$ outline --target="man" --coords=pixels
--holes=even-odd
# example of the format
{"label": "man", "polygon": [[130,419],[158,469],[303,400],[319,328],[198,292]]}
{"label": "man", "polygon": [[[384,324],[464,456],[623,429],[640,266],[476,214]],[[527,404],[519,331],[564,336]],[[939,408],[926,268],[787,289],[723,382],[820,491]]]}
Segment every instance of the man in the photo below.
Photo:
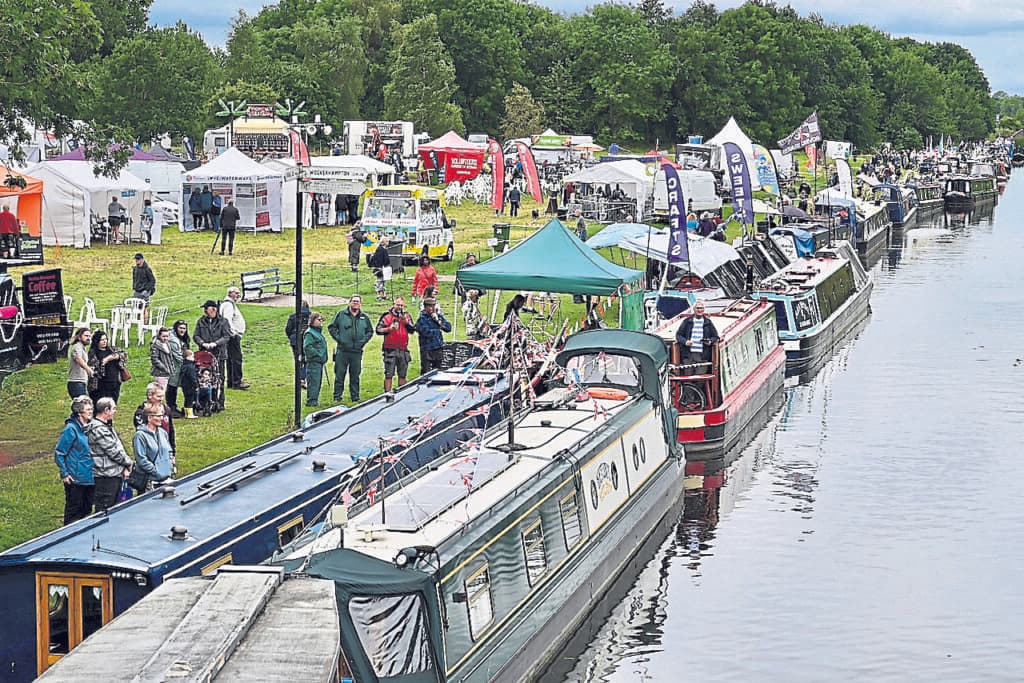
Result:
{"label": "man", "polygon": [[442,369],[442,351],[444,344],[443,332],[451,332],[451,325],[437,309],[437,300],[431,297],[423,300],[423,310],[416,324],[416,330],[419,335],[421,358],[421,374],[425,374],[434,369]]}
{"label": "man", "polygon": [[219,310],[220,316],[227,321],[230,332],[230,336],[227,346],[227,356],[228,370],[227,383],[229,388],[244,390],[251,386],[243,380],[243,360],[241,346],[241,339],[246,330],[246,323],[238,305],[241,296],[239,288],[233,286],[228,289],[226,298],[221,304]]}
{"label": "man", "polygon": [[117,409],[115,401],[109,397],[102,397],[95,403],[95,415],[85,428],[92,456],[95,486],[94,491],[94,511],[98,512],[106,510],[115,504],[123,482],[128,478],[132,467],[132,460],[128,455],[112,423]]}
{"label": "man", "polygon": [[220,254],[224,255],[226,245],[228,251],[228,255],[233,255],[233,249],[237,225],[240,218],[240,214],[238,210],[234,205],[233,200],[229,200],[226,207],[224,207],[220,216],[221,246]]}
{"label": "man", "polygon": [[212,227],[212,222],[211,218],[213,203],[213,193],[208,185],[204,185],[200,194],[200,206],[203,218],[203,226],[206,230]]}
{"label": "man", "polygon": [[343,194],[337,194],[334,201],[335,217],[336,221],[335,225],[343,225],[346,223],[347,215],[347,197]]}
{"label": "man", "polygon": [[393,376],[398,375],[398,386],[406,385],[408,369],[411,361],[411,355],[408,349],[409,335],[417,330],[410,314],[406,311],[404,298],[398,297],[394,300],[392,308],[381,316],[376,329],[377,334],[384,336],[382,347],[384,371],[384,389],[386,393],[391,392]]}
{"label": "man", "polygon": [[580,240],[585,242],[589,237],[586,223],[581,214],[581,209],[576,209],[574,214],[577,219],[575,234]]}
{"label": "man", "polygon": [[697,301],[693,307],[693,314],[684,319],[677,332],[676,341],[683,349],[681,361],[684,375],[706,374],[710,371],[711,351],[712,345],[719,340],[718,333],[712,321],[705,314],[705,307],[703,301]]}
{"label": "man", "polygon": [[467,339],[472,340],[477,340],[485,338],[488,332],[488,326],[487,322],[483,317],[479,309],[479,291],[475,289],[469,289],[466,293],[467,298],[462,307],[462,311],[465,323]]}
{"label": "man", "polygon": [[[198,349],[210,352],[217,358],[222,379],[226,376],[227,356],[226,348],[231,337],[231,332],[229,324],[223,317],[219,316],[219,306],[214,300],[207,300],[203,306],[204,315],[198,319],[194,328],[193,339],[196,343]],[[224,385],[222,381],[214,399],[220,408],[224,408]]]}
{"label": "man", "polygon": [[94,496],[94,485],[93,464],[88,441],[84,428],[91,420],[93,412],[93,402],[86,396],[79,396],[72,401],[70,417],[66,420],[64,429],[55,447],[54,456],[64,486],[65,500],[63,519],[65,525],[86,517],[91,513]]}
{"label": "man", "polygon": [[[304,332],[309,325],[310,311],[307,301],[302,301],[299,315],[293,312],[289,316],[286,324],[285,333],[288,338],[294,356],[298,356],[302,349]],[[301,362],[299,369],[299,377],[302,388],[306,388],[307,371],[305,362]]]}
{"label": "man", "polygon": [[212,199],[211,214],[215,231],[219,233],[221,229],[221,221],[223,205],[222,197],[216,192],[212,192]]}
{"label": "man", "polygon": [[[464,262],[458,266],[458,271],[459,271],[473,267],[477,264],[477,259],[474,253],[468,253]],[[465,302],[466,298],[466,290],[464,286],[458,278],[458,274],[457,272],[455,286],[453,292],[459,295],[460,301]],[[478,289],[478,295],[482,295],[486,293],[486,291],[482,289]]]}
{"label": "man", "polygon": [[330,334],[337,344],[335,355],[335,374],[334,399],[335,403],[341,403],[346,373],[349,378],[349,393],[352,403],[358,403],[360,399],[360,379],[363,349],[373,335],[373,325],[366,313],[361,310],[361,296],[353,294],[350,298],[348,307],[339,311],[328,328]]}
{"label": "man", "polygon": [[356,272],[358,268],[362,244],[365,240],[365,236],[362,230],[362,221],[356,220],[351,230],[347,235],[348,243],[348,258],[350,266],[352,272]]}
{"label": "man", "polygon": [[122,216],[126,211],[125,207],[120,204],[116,196],[112,196],[111,202],[108,206],[108,223],[113,233],[113,238],[116,244],[121,241],[120,228],[122,220]]}
{"label": "man", "polygon": [[328,346],[322,332],[323,318],[321,314],[314,312],[309,315],[309,326],[303,337],[303,352],[309,379],[306,406],[317,407],[323,379],[323,368],[328,358]]}
{"label": "man", "polygon": [[521,193],[517,185],[512,185],[512,186],[508,193],[509,211],[510,217],[517,217],[521,199]]}
{"label": "man", "polygon": [[376,249],[369,259],[369,267],[373,270],[375,277],[374,290],[378,301],[386,299],[386,282],[384,278],[384,268],[390,265],[390,257],[387,251],[388,239],[381,236]]}
{"label": "man", "polygon": [[141,252],[134,255],[135,264],[132,270],[132,281],[133,297],[142,299],[149,302],[151,296],[155,293],[157,284],[155,276],[151,268]]}
{"label": "man", "polygon": [[0,257],[7,258],[12,258],[16,256],[17,242],[20,231],[19,223],[17,217],[10,210],[10,206],[6,203],[0,211]]}

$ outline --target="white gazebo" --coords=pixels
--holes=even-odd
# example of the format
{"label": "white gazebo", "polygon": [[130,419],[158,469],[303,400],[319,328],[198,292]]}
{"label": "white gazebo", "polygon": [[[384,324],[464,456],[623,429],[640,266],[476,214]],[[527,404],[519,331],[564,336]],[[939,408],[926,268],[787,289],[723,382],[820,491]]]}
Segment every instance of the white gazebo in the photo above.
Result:
{"label": "white gazebo", "polygon": [[235,148],[231,148],[206,164],[181,174],[180,213],[182,227],[190,220],[189,198],[194,188],[200,191],[206,187],[221,196],[225,207],[231,199],[240,214],[239,229],[264,230],[280,232],[283,226],[283,212],[282,205],[284,173],[260,164]]}

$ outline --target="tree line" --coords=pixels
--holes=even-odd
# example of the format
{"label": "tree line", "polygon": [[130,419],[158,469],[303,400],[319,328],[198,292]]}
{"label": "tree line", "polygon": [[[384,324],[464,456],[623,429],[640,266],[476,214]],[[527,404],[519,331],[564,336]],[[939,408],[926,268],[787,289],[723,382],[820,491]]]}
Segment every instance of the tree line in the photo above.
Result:
{"label": "tree line", "polygon": [[0,7],[0,142],[18,140],[20,116],[66,131],[75,119],[89,122],[83,140],[148,140],[167,132],[194,135],[226,121],[215,116],[219,100],[270,102],[290,97],[338,128],[345,119],[409,120],[436,137],[451,128],[461,133],[486,132],[503,138],[536,131],[537,122],[563,133],[592,133],[607,141],[676,141],[695,131],[711,136],[732,115],[754,139],[769,144],[787,134],[815,109],[827,138],[850,140],[865,150],[887,141],[899,147],[919,147],[931,138],[979,140],[994,132],[998,102],[991,96],[988,80],[971,53],[959,45],[895,38],[866,25],[841,26],[762,0],[723,11],[702,0],[675,16],[661,0],[642,0],[630,5],[608,2],[569,16],[517,0],[283,0],[251,16],[241,11],[233,20],[225,47],[212,49],[186,23],[160,28],[147,25],[151,0],[9,0]]}

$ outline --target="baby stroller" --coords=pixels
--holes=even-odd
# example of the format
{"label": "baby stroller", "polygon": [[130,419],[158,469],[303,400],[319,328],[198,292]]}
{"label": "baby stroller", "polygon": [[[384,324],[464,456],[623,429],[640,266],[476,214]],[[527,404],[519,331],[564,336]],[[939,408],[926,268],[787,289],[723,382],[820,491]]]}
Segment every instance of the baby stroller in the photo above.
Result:
{"label": "baby stroller", "polygon": [[197,414],[209,417],[214,412],[221,411],[224,407],[217,402],[220,395],[222,379],[220,372],[220,366],[216,356],[208,351],[197,351],[194,356],[198,380],[198,390],[194,406]]}

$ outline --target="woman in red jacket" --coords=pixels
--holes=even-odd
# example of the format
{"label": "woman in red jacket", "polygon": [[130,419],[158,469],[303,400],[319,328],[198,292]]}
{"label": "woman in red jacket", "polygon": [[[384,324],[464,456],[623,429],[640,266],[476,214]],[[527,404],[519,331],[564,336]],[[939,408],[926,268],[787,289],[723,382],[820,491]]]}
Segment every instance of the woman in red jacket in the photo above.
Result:
{"label": "woman in red jacket", "polygon": [[420,265],[415,274],[412,289],[412,295],[415,297],[423,297],[425,288],[432,286],[436,291],[438,287],[438,275],[436,270],[431,264],[429,257],[423,256],[420,261]]}

